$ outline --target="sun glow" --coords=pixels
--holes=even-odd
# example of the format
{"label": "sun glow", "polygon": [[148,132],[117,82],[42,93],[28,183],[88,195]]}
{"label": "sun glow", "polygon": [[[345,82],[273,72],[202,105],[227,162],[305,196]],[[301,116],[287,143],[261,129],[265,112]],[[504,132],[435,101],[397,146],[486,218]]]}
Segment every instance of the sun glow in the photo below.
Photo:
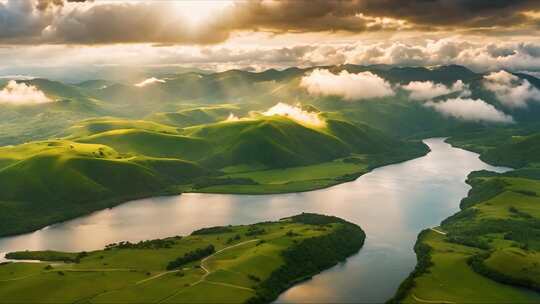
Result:
{"label": "sun glow", "polygon": [[216,1],[194,1],[189,0],[185,1],[174,1],[173,4],[177,10],[178,13],[185,17],[189,24],[193,26],[198,26],[211,21],[212,16],[234,3],[233,1],[224,0]]}

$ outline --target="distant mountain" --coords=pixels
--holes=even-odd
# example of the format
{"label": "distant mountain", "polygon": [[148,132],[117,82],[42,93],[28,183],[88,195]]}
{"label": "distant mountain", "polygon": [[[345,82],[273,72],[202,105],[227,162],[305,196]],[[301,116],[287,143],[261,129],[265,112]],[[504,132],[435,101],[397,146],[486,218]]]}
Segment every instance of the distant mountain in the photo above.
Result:
{"label": "distant mountain", "polygon": [[[78,120],[102,116],[111,116],[134,119],[143,118],[178,127],[183,127],[223,120],[231,113],[246,113],[251,110],[260,110],[271,107],[278,102],[312,104],[327,112],[341,113],[344,118],[356,124],[362,123],[397,136],[416,137],[448,133],[449,128],[468,126],[461,121],[448,119],[416,102],[410,102],[406,93],[398,90],[398,94],[391,98],[367,100],[359,102],[347,102],[338,97],[309,95],[300,85],[301,77],[315,68],[324,68],[336,73],[344,70],[354,73],[369,71],[380,76],[393,84],[403,84],[413,81],[432,81],[449,85],[458,80],[462,80],[470,86],[473,98],[479,98],[512,115],[516,121],[534,122],[540,114],[540,103],[531,103],[527,109],[506,109],[492,92],[486,90],[482,83],[483,74],[475,73],[464,67],[455,65],[432,67],[399,67],[384,65],[372,65],[366,66],[347,64],[346,65],[303,68],[294,67],[283,70],[272,69],[257,73],[240,70],[232,70],[216,73],[203,73],[199,71],[189,71],[156,75],[163,82],[155,82],[142,87],[133,85],[145,79],[146,75],[124,83],[99,79],[70,84],[44,79],[35,79],[21,81],[27,84],[36,86],[57,102],[45,105],[16,107],[0,104],[0,125],[9,135],[0,131],[0,145],[45,138],[59,133]],[[520,77],[540,88],[540,80],[530,75],[515,73]],[[223,105],[236,105],[240,110],[229,109]]]}

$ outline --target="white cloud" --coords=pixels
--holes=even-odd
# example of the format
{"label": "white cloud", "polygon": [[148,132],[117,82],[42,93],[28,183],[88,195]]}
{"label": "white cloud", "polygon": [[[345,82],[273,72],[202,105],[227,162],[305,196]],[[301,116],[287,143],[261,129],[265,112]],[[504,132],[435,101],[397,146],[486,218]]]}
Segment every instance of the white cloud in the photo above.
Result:
{"label": "white cloud", "polygon": [[513,123],[514,121],[512,117],[498,110],[493,106],[480,99],[460,98],[456,98],[452,99],[448,99],[442,102],[434,102],[430,101],[423,104],[426,106],[434,109],[443,115],[467,121],[483,122]]}
{"label": "white cloud", "polygon": [[162,79],[154,78],[156,77],[152,77],[147,79],[139,83],[135,84],[135,86],[140,87],[144,87],[151,84],[158,83],[165,83],[166,81]]}
{"label": "white cloud", "polygon": [[294,106],[284,103],[280,102],[272,107],[268,111],[261,113],[266,116],[271,116],[275,115],[284,116],[292,119],[302,124],[317,127],[324,127],[327,123],[322,119],[320,118],[318,113],[305,111],[298,106]]}
{"label": "white cloud", "polygon": [[364,72],[355,74],[343,71],[336,75],[327,70],[319,69],[315,69],[309,74],[303,77],[300,85],[305,88],[310,94],[315,95],[340,96],[347,100],[355,100],[386,97],[396,95],[391,86],[385,79],[369,72]]}
{"label": "white cloud", "polygon": [[485,88],[493,92],[501,102],[501,103],[510,108],[522,108],[527,107],[527,101],[534,100],[540,101],[540,91],[531,85],[529,81],[516,76],[503,70],[497,72],[493,72],[488,75],[484,76],[484,84]]}
{"label": "white cloud", "polygon": [[225,121],[228,122],[232,122],[239,121],[240,119],[239,117],[232,113],[230,113],[228,117],[227,117]]}
{"label": "white cloud", "polygon": [[24,105],[39,104],[48,103],[54,101],[49,98],[40,90],[34,86],[23,83],[18,83],[14,80],[10,80],[6,86],[0,91],[0,104]]}
{"label": "white cloud", "polygon": [[414,100],[422,101],[431,99],[436,97],[453,93],[457,92],[461,92],[461,97],[464,97],[470,95],[470,91],[468,85],[464,84],[461,80],[457,80],[453,85],[449,87],[443,84],[435,83],[431,81],[415,81],[411,82],[401,88],[410,92],[410,98]]}
{"label": "white cloud", "polygon": [[[284,45],[277,44],[276,40],[269,39],[260,32],[256,44],[250,44],[239,40],[235,43],[213,46],[191,46],[167,45],[159,46],[135,44],[101,45],[86,48],[68,47],[57,45],[23,46],[0,48],[0,74],[31,74],[39,77],[64,76],[68,73],[72,79],[75,74],[90,75],[83,79],[95,79],[95,72],[107,67],[117,67],[125,72],[127,68],[151,68],[156,66],[174,68],[180,66],[222,71],[228,69],[246,69],[258,71],[270,68],[305,67],[319,65],[330,65],[347,63],[360,65],[385,64],[430,66],[454,64],[463,65],[477,72],[483,72],[503,69],[533,73],[540,71],[540,42],[521,43],[489,42],[470,43],[458,37],[435,40],[423,39],[377,42],[373,40],[364,40],[360,43],[333,44],[323,41],[319,42],[307,41],[296,45],[287,39]],[[104,72],[101,77],[107,77],[112,74]]]}

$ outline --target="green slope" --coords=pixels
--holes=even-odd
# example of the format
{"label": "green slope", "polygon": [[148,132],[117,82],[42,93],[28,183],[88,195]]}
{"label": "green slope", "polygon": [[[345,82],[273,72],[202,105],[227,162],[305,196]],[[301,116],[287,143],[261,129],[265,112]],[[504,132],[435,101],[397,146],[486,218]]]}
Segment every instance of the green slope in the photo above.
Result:
{"label": "green slope", "polygon": [[118,129],[99,133],[94,135],[78,138],[76,141],[86,143],[97,143],[107,145],[122,153],[136,154],[157,157],[169,157],[180,158],[190,160],[199,160],[211,146],[209,142],[202,139],[191,137],[149,131],[134,129]]}
{"label": "green slope", "polygon": [[150,121],[140,120],[133,120],[111,117],[101,117],[99,118],[94,118],[85,120],[78,122],[69,128],[66,132],[69,138],[75,138],[92,135],[103,132],[121,129],[135,129],[147,131],[160,132],[173,134],[177,133],[177,129],[171,126],[165,125]]}
{"label": "green slope", "polygon": [[517,168],[526,166],[527,164],[540,163],[540,133],[528,136],[513,136],[510,141],[504,144],[496,146],[495,148],[487,151],[482,155],[483,159],[489,162]]}
{"label": "green slope", "polygon": [[190,182],[196,178],[210,173],[196,164],[176,159],[147,158],[142,156],[125,158],[109,147],[101,145],[83,144],[66,141],[50,141],[27,144],[20,146],[0,148],[0,182],[3,186],[0,196],[0,235],[4,235],[29,231],[51,223],[75,217],[93,211],[112,206],[126,200],[168,192],[170,186]]}
{"label": "green slope", "polygon": [[215,106],[208,106],[186,109],[175,112],[154,113],[145,118],[145,119],[167,125],[181,127],[185,127],[204,124],[217,122],[225,120],[232,112],[237,116],[241,116],[244,112],[240,107],[232,105],[217,105]]}

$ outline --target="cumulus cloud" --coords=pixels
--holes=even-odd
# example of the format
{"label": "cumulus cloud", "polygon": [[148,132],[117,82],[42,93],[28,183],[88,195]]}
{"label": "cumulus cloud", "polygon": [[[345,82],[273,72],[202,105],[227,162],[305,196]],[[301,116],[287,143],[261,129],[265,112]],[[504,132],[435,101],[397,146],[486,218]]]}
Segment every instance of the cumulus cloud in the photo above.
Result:
{"label": "cumulus cloud", "polygon": [[457,80],[452,86],[447,86],[443,84],[437,83],[432,82],[434,81],[415,81],[411,82],[406,85],[402,86],[402,88],[410,93],[410,98],[414,100],[423,101],[432,99],[436,97],[445,95],[457,92],[461,92],[462,97],[470,95],[470,91],[468,85],[464,84],[461,80]]}
{"label": "cumulus cloud", "polygon": [[390,84],[382,78],[370,72],[363,72],[356,74],[343,71],[338,74],[334,74],[327,70],[321,69],[315,69],[301,79],[301,86],[307,89],[308,92],[313,95],[334,96],[340,96],[347,100],[356,100],[386,97],[396,95]]}
{"label": "cumulus cloud", "polygon": [[[380,64],[426,66],[456,64],[465,66],[475,71],[489,71],[498,69],[521,70],[529,71],[540,70],[540,52],[535,52],[540,45],[532,43],[509,43],[501,42],[485,44],[470,43],[459,38],[444,38],[446,39],[417,41],[406,43],[402,41],[388,42],[381,42],[370,44],[360,44],[336,47],[336,52],[342,55],[346,63],[373,64]],[[493,48],[505,49],[494,52]],[[323,59],[319,64],[325,64]]]}
{"label": "cumulus cloud", "polygon": [[453,98],[455,99],[450,99],[440,102],[434,102],[430,101],[423,104],[427,107],[429,107],[446,116],[467,121],[482,122],[507,123],[513,123],[514,121],[512,117],[498,110],[493,106],[480,99],[460,98]]}
{"label": "cumulus cloud", "polygon": [[140,87],[144,87],[151,84],[160,83],[165,83],[166,81],[162,79],[154,78],[156,77],[153,77],[146,79],[136,84],[135,85],[135,86]]}
{"label": "cumulus cloud", "polygon": [[312,112],[307,111],[298,106],[294,106],[284,103],[280,102],[261,114],[267,116],[271,116],[275,115],[284,116],[294,120],[302,124],[315,127],[324,127],[326,124],[325,120],[321,118],[318,113]]}
{"label": "cumulus cloud", "polygon": [[0,104],[23,105],[39,104],[48,103],[54,101],[49,98],[40,90],[34,86],[23,83],[18,83],[12,79],[0,92]]}
{"label": "cumulus cloud", "polygon": [[503,70],[497,72],[493,72],[485,76],[484,77],[484,83],[485,88],[493,92],[500,101],[501,103],[510,108],[522,108],[527,107],[527,103],[532,100],[540,101],[540,90],[532,86],[528,80],[520,78]]}

